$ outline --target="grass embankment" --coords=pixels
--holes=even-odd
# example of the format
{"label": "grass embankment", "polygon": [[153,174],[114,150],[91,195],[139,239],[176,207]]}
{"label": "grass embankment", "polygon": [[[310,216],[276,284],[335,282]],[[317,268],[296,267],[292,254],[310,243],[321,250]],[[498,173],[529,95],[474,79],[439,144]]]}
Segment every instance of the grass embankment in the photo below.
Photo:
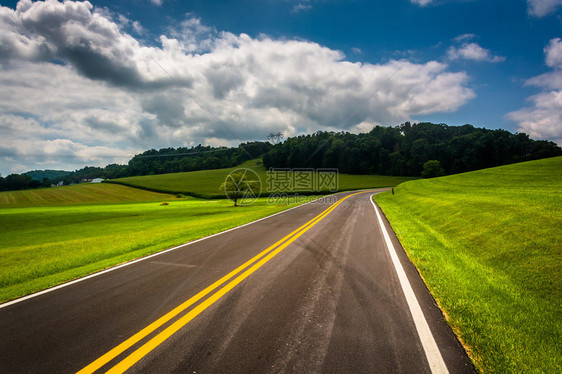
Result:
{"label": "grass embankment", "polygon": [[388,193],[377,195],[375,199],[389,219],[401,242],[447,316],[450,324],[466,346],[478,369],[487,373],[553,373],[562,371],[562,191],[562,156],[434,179],[413,181],[397,186],[395,195]]}
{"label": "grass embankment", "polygon": [[[224,193],[218,189],[229,173],[239,168],[247,168],[253,170],[260,178],[262,185],[262,197],[272,193],[287,192],[280,190],[269,190],[267,171],[259,160],[251,160],[233,168],[177,173],[121,178],[112,180],[111,182],[148,190],[175,194],[179,193],[192,196],[206,198],[224,198]],[[338,190],[342,191],[382,187],[392,187],[409,180],[416,179],[411,177],[401,177],[370,175],[359,175],[339,174]],[[318,191],[296,191],[301,194],[309,192],[318,193]],[[319,193],[330,193],[325,190]]]}
{"label": "grass embankment", "polygon": [[[82,185],[39,190],[0,193],[0,302],[39,290],[133,259],[243,224],[285,209],[293,205],[280,205],[268,204],[263,198],[249,206],[234,208],[229,200],[224,199],[213,201],[190,198],[178,199],[172,195],[166,195],[115,185],[104,184],[100,185]],[[159,205],[165,201],[170,205]]]}

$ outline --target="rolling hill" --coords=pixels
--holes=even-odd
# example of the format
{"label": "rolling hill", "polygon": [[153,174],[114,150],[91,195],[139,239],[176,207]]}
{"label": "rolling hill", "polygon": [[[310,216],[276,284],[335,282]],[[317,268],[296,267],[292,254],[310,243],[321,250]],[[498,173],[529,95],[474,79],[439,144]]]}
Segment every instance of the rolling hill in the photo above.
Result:
{"label": "rolling hill", "polygon": [[87,184],[41,189],[11,191],[0,192],[0,208],[49,206],[68,205],[103,204],[145,202],[151,202],[175,199],[174,196],[142,190],[114,184]]}
{"label": "rolling hill", "polygon": [[[277,189],[270,189],[268,183],[268,172],[259,159],[254,159],[232,168],[176,173],[122,178],[109,180],[109,182],[159,192],[175,194],[181,194],[204,198],[225,198],[224,194],[219,188],[229,174],[235,170],[245,168],[254,171],[261,181],[262,187],[262,197],[273,193],[288,192],[287,190]],[[369,175],[361,175],[339,174],[339,181],[337,190],[341,191],[381,187],[392,187],[406,181],[417,179],[412,177],[404,177]],[[324,189],[320,191],[296,191],[301,194],[324,194],[334,192]]]}
{"label": "rolling hill", "polygon": [[395,196],[388,193],[377,195],[375,199],[387,216],[409,256],[416,265],[447,317],[450,324],[464,343],[481,372],[544,373],[560,372],[562,365],[562,310],[560,302],[562,295],[562,157],[555,157],[432,179],[411,181],[397,186]]}

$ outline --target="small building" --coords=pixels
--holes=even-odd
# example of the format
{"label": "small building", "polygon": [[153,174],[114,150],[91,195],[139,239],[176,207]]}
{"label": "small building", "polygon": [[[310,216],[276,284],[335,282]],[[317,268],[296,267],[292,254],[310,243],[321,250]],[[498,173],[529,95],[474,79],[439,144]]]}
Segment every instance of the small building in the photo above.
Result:
{"label": "small building", "polygon": [[91,183],[102,183],[104,179],[102,178],[95,178],[91,180]]}

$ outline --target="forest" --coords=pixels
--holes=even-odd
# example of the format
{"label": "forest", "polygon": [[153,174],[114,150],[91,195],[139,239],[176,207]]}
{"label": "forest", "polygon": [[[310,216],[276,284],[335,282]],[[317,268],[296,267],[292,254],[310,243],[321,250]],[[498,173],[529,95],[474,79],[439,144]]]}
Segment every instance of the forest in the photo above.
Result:
{"label": "forest", "polygon": [[493,130],[473,127],[472,125],[450,126],[443,124],[422,123],[412,124],[408,122],[394,127],[377,126],[367,133],[354,134],[343,132],[318,132],[314,134],[294,137],[274,146],[263,158],[264,165],[268,168],[338,168],[340,173],[359,174],[372,174],[402,176],[420,176],[425,163],[430,160],[438,160],[447,175],[513,163],[562,155],[562,149],[552,141],[533,140],[525,133],[513,134],[505,130]]}
{"label": "forest", "polygon": [[103,167],[88,167],[72,172],[54,171],[50,170],[28,172],[21,175],[13,174],[0,178],[0,190],[13,190],[46,187],[59,182],[66,184],[78,183],[96,178],[110,179],[123,177],[214,169],[233,167],[245,161],[261,157],[266,168],[338,168],[340,173],[357,174],[372,174],[402,176],[421,176],[425,162],[432,160],[438,161],[445,174],[453,174],[513,163],[562,155],[562,150],[554,141],[534,140],[524,133],[511,133],[502,129],[493,130],[475,127],[471,125],[453,126],[442,124],[407,122],[398,126],[390,127],[376,126],[369,133],[328,132],[320,131],[310,135],[303,135],[289,138],[283,141],[277,136],[277,144],[273,145],[269,142],[245,142],[236,147],[215,147],[199,145],[194,147],[152,149],[134,156],[126,165],[112,164]]}

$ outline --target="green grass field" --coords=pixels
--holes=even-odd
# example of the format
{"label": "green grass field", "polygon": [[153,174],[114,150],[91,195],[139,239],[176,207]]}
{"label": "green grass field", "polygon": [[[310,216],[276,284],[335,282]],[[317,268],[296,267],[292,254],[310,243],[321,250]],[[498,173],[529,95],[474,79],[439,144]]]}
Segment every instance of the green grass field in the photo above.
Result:
{"label": "green grass field", "polygon": [[562,367],[562,156],[434,179],[407,182],[397,187],[394,195],[387,193],[377,195],[375,199],[390,221],[400,240],[448,318],[450,324],[466,346],[478,370],[487,373],[561,373]]}
{"label": "green grass field", "polygon": [[[182,198],[110,184],[82,185],[39,190],[0,193],[0,302],[36,291],[133,259],[243,224],[280,211],[295,205],[268,204],[264,197],[251,205],[235,208],[230,200],[205,200],[193,198]],[[165,201],[170,205],[159,205]]]}
{"label": "green grass field", "polygon": [[[265,169],[257,159],[245,163],[236,168],[125,178],[115,181],[122,184],[88,184],[44,189],[4,192],[0,192],[0,270],[0,301],[11,299],[139,257],[243,224],[280,211],[303,202],[297,199],[279,200],[272,204],[263,198],[248,206],[234,208],[219,189],[228,174],[238,168],[249,168],[256,171],[262,181],[267,196],[267,177]],[[340,175],[339,189],[344,190],[395,185],[410,178]],[[223,198],[215,201],[175,197],[179,193],[209,198]],[[159,205],[163,200],[170,203],[165,206]],[[174,194],[167,194],[150,191],[169,192]],[[144,189],[132,188],[127,185]]]}
{"label": "green grass field", "polygon": [[0,209],[11,207],[30,207],[45,206],[99,204],[142,202],[160,201],[174,199],[176,198],[172,195],[165,195],[144,190],[138,189],[133,189],[124,186],[112,184],[81,184],[79,185],[28,190],[0,192]]}
{"label": "green grass field", "polygon": [[[260,178],[262,185],[262,195],[278,192],[285,192],[281,190],[270,190],[268,184],[267,171],[259,160],[250,160],[234,168],[165,174],[148,176],[140,176],[115,179],[111,182],[154,191],[176,194],[179,193],[199,197],[208,198],[224,198],[224,193],[218,189],[229,173],[239,168],[247,168],[253,170]],[[392,187],[409,180],[416,179],[411,177],[401,177],[370,175],[359,175],[339,174],[339,179],[338,190],[342,191],[381,187]]]}

